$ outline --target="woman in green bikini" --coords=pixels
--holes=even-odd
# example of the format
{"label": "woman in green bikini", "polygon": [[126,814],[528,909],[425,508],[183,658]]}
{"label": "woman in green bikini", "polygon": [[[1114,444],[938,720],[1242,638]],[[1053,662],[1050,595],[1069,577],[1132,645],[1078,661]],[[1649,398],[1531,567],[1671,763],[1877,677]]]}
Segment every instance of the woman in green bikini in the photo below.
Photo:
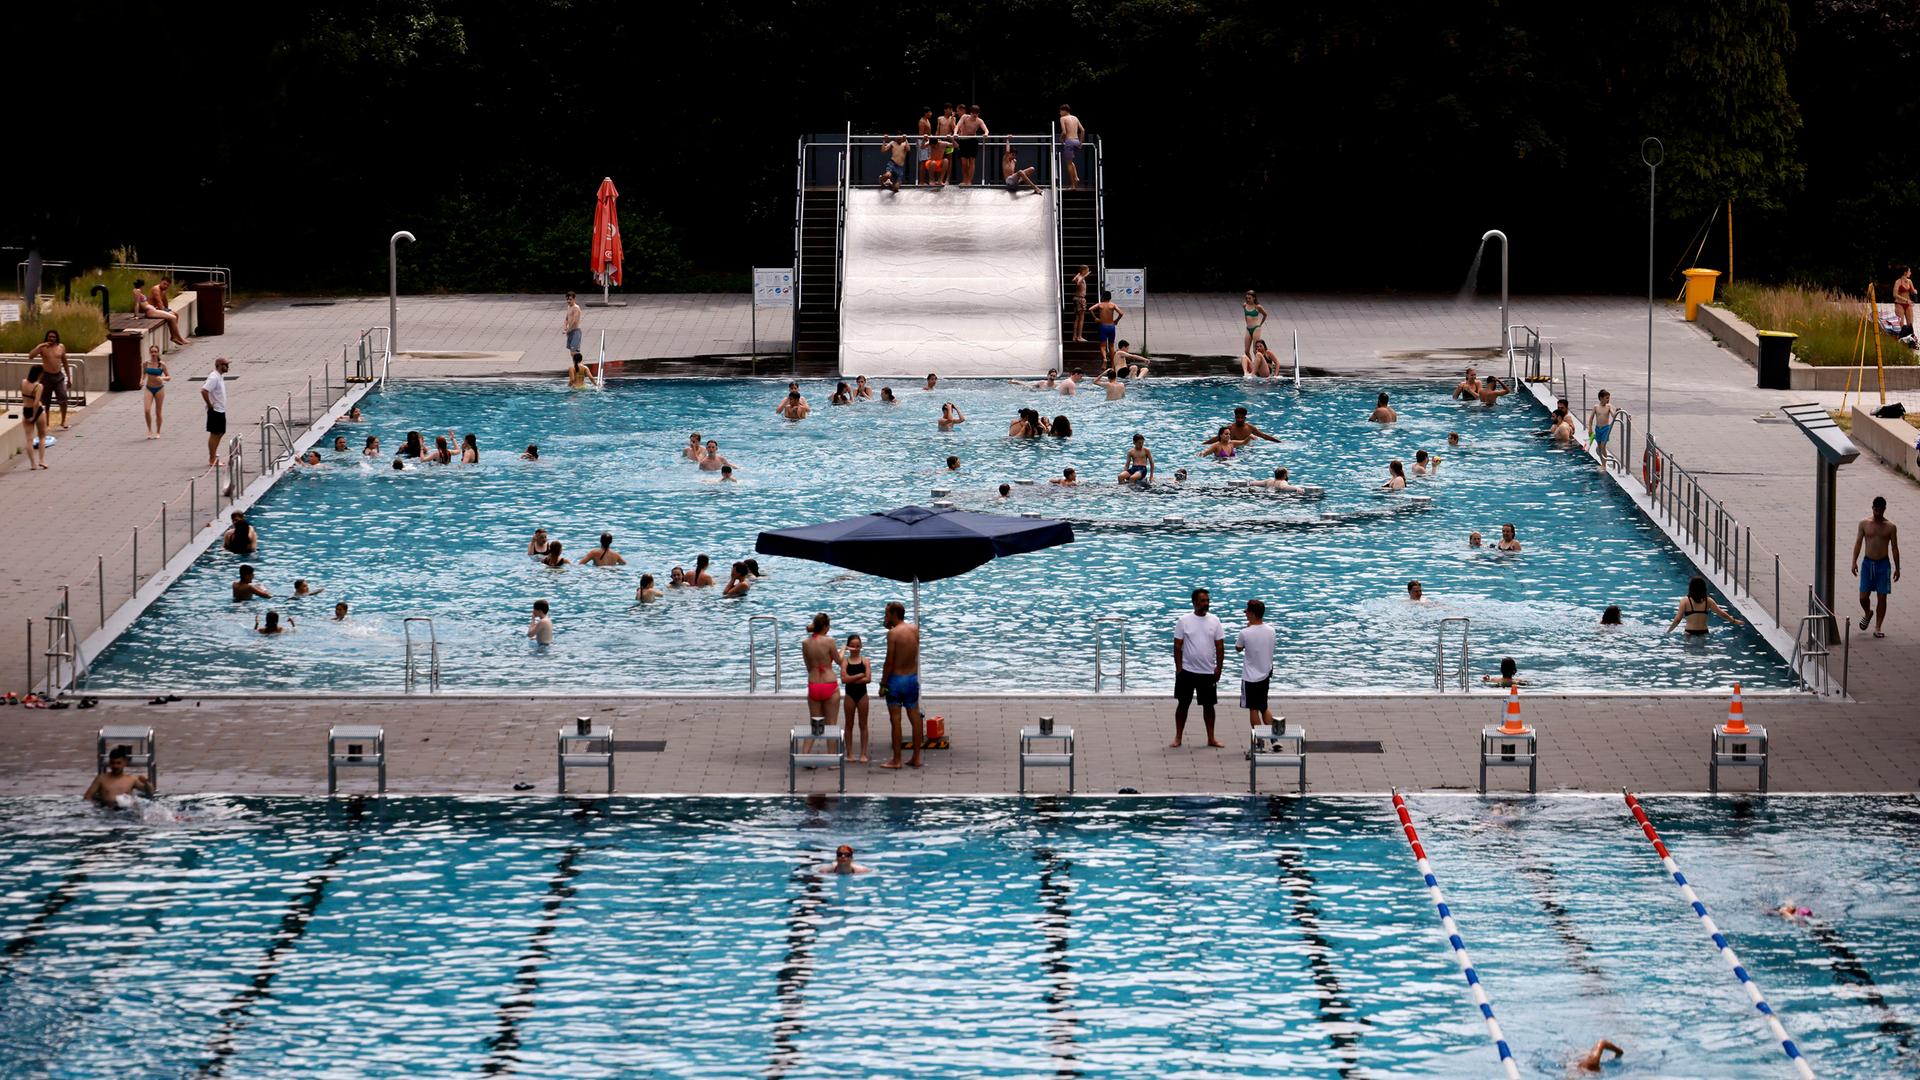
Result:
{"label": "woman in green bikini", "polygon": [[148,431],[147,439],[160,439],[163,416],[163,408],[166,382],[171,378],[169,367],[162,358],[159,347],[150,345],[148,358],[144,369],[144,388],[148,394],[145,403],[145,418]]}
{"label": "woman in green bikini", "polygon": [[1262,339],[1263,328],[1268,316],[1266,309],[1258,302],[1256,293],[1250,289],[1243,296],[1243,314],[1245,322],[1245,339],[1243,343],[1243,354],[1252,355],[1254,343]]}

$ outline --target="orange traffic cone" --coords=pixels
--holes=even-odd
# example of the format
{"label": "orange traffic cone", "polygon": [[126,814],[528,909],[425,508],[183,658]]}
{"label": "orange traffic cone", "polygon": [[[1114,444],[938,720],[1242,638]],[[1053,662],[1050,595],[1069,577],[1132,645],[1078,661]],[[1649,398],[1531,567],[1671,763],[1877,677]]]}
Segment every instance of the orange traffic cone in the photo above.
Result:
{"label": "orange traffic cone", "polygon": [[1518,687],[1510,687],[1510,695],[1507,701],[1504,712],[1504,719],[1499,730],[1504,734],[1515,735],[1524,733],[1528,730],[1520,719],[1521,710],[1518,698]]}
{"label": "orange traffic cone", "polygon": [[1740,683],[1736,683],[1734,687],[1727,722],[1720,730],[1726,734],[1748,734],[1750,730],[1744,718],[1744,710],[1742,700]]}

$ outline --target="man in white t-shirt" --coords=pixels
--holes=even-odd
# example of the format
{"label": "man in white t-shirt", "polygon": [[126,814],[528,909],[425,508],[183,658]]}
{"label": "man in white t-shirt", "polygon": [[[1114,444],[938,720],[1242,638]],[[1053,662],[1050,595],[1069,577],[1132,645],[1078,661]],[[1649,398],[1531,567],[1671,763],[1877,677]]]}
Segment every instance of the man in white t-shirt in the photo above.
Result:
{"label": "man in white t-shirt", "polygon": [[215,371],[205,378],[202,391],[207,410],[206,430],[208,434],[209,466],[215,468],[219,467],[218,452],[219,444],[226,431],[226,421],[227,395],[223,376],[230,368],[229,359],[223,356],[215,359]]}
{"label": "man in white t-shirt", "polygon": [[1218,618],[1208,612],[1210,598],[1208,590],[1201,588],[1192,592],[1193,613],[1183,615],[1177,620],[1174,638],[1174,657],[1176,665],[1175,699],[1175,733],[1171,748],[1180,748],[1191,700],[1197,695],[1202,708],[1208,747],[1223,747],[1215,736],[1217,687],[1224,661],[1224,630]]}
{"label": "man in white t-shirt", "polygon": [[1273,626],[1263,623],[1264,603],[1258,599],[1249,599],[1245,609],[1247,625],[1236,637],[1236,651],[1243,654],[1241,706],[1248,710],[1250,727],[1270,726],[1274,720],[1267,702],[1275,648],[1275,632]]}

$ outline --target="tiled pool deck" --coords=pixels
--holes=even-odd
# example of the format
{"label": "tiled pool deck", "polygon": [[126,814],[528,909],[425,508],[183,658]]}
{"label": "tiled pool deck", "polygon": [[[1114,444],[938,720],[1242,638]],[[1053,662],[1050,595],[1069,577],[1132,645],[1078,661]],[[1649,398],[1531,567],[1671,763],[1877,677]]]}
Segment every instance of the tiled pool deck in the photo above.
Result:
{"label": "tiled pool deck", "polygon": [[[554,729],[575,714],[611,718],[620,740],[665,740],[665,751],[621,754],[618,789],[631,792],[757,792],[785,790],[784,728],[802,713],[793,696],[781,700],[601,698],[224,699],[156,706],[108,700],[97,711],[0,710],[0,795],[79,789],[91,767],[92,730],[101,723],[151,723],[162,732],[167,791],[311,792],[324,786],[319,743],[330,722],[373,722],[388,727],[393,791],[509,791],[517,781],[552,791]],[[314,308],[266,300],[233,312],[226,337],[201,341],[177,355],[167,438],[146,442],[138,394],[103,395],[51,452],[49,471],[0,473],[8,513],[0,521],[0,686],[18,686],[26,665],[26,626],[51,609],[60,583],[90,581],[96,552],[113,552],[205,463],[196,378],[221,354],[234,358],[233,431],[247,433],[264,407],[294,395],[364,327],[385,321],[385,303],[363,299]],[[1758,549],[1782,555],[1784,596],[1804,595],[1811,564],[1813,451],[1792,426],[1753,422],[1762,411],[1820,395],[1756,391],[1752,369],[1665,310],[1656,317],[1655,436],[1751,529]],[[1000,792],[1016,786],[1013,729],[1043,711],[1083,733],[1082,791],[1245,791],[1236,709],[1221,710],[1230,750],[1168,749],[1170,701],[1139,698],[929,698],[954,726],[954,750],[930,752],[931,768],[914,774],[850,769],[850,793]],[[1920,782],[1915,618],[1899,586],[1885,640],[1856,639],[1848,665],[1853,700],[1749,699],[1748,715],[1775,735],[1774,791],[1912,791]],[[1703,790],[1707,727],[1726,712],[1723,696],[1527,698],[1527,718],[1543,728],[1542,789]],[[1475,732],[1495,711],[1491,696],[1310,698],[1280,706],[1316,739],[1379,740],[1382,754],[1319,754],[1309,775],[1313,791],[1472,788]],[[1346,374],[1450,374],[1460,364],[1392,358],[1392,354],[1493,344],[1499,317],[1490,304],[1458,306],[1449,298],[1272,297],[1274,341],[1298,327],[1306,364]],[[402,303],[402,344],[409,349],[523,351],[517,361],[396,360],[398,377],[560,370],[559,304],[545,297],[413,298]],[[1519,298],[1512,316],[1558,342],[1574,382],[1612,389],[1617,403],[1645,418],[1645,305],[1622,298]],[[674,357],[747,351],[748,310],[742,297],[629,297],[628,307],[586,310],[589,341],[608,328],[610,357]],[[1237,347],[1235,296],[1159,297],[1150,309],[1149,342],[1156,352],[1222,354]],[[1871,496],[1885,494],[1896,523],[1920,523],[1920,487],[1867,457],[1841,471],[1841,609],[1853,610],[1844,552]]]}

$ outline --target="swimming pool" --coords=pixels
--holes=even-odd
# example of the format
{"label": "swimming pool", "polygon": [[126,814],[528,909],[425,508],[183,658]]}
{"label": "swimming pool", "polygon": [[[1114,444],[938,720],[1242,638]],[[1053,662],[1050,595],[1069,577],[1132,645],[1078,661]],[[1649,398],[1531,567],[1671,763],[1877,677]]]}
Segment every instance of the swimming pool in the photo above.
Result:
{"label": "swimming pool", "polygon": [[[180,799],[142,825],[65,799],[1,800],[0,1076],[761,1075],[791,1077],[1088,1075],[1489,1077],[1496,1063],[1385,799],[791,800]],[[1606,1037],[1628,1048],[1616,1076],[1787,1077],[1786,1062],[1613,795],[1502,802],[1415,797],[1415,819],[1525,1075],[1561,1075],[1568,1054]],[[1920,818],[1910,798],[1778,798],[1748,803],[1670,798],[1646,801],[1665,838],[1821,1076],[1883,1076],[1912,1070],[1920,963],[1919,885],[1904,860]],[[811,873],[843,841],[877,872],[847,880]],[[1788,897],[1815,912],[1803,925],[1768,913]]]}
{"label": "swimming pool", "polygon": [[[1791,686],[1789,667],[1755,632],[1718,626],[1706,641],[1660,636],[1693,570],[1587,459],[1534,437],[1546,414],[1512,398],[1494,411],[1451,402],[1437,383],[1387,385],[1403,420],[1390,428],[1366,423],[1378,385],[1311,380],[1304,389],[1234,380],[1145,381],[1116,403],[1091,388],[1072,398],[973,380],[931,394],[899,384],[900,405],[826,406],[831,383],[805,383],[815,414],[797,425],[773,415],[783,383],[735,380],[614,381],[606,392],[571,392],[547,382],[489,380],[394,384],[363,403],[371,424],[340,426],[354,449],[282,480],[252,512],[264,546],[250,561],[277,596],[303,577],[326,590],[311,600],[233,605],[227,591],[240,558],[216,551],[203,556],[95,664],[89,686],[96,689],[397,690],[402,680],[401,618],[432,616],[444,648],[444,686],[457,690],[745,690],[748,616],[773,615],[783,630],[788,672],[798,670],[798,638],[814,611],[833,614],[836,633],[878,634],[884,604],[907,587],[800,561],[761,558],[768,575],[744,600],[675,589],[659,604],[632,601],[641,571],[657,577],[707,551],[722,582],[732,561],[750,556],[758,532],[923,502],[940,485],[962,506],[1061,516],[1076,522],[1076,544],[1002,561],[924,588],[926,685],[942,690],[1089,689],[1095,619],[1119,616],[1130,640],[1130,690],[1170,686],[1166,642],[1192,587],[1211,587],[1216,610],[1233,630],[1248,596],[1264,597],[1280,643],[1276,687],[1317,690],[1429,688],[1439,620],[1467,616],[1479,672],[1511,654],[1537,688],[1722,691],[1737,678],[1754,688]],[[390,455],[410,428],[432,434],[452,427],[480,435],[481,465],[395,472],[358,454],[365,435],[378,433]],[[610,530],[629,567],[545,569],[524,554],[533,528],[543,525],[577,557]],[[1240,405],[1277,437],[1224,464],[1198,458],[1198,443]],[[1144,432],[1165,476],[1182,465],[1188,482],[1139,492],[1113,484],[1132,433]],[[1436,479],[1412,481],[1420,500],[1378,493],[1389,460],[1425,448],[1445,459]],[[1009,440],[1005,424],[1022,405],[1073,418],[1072,439]],[[741,480],[722,485],[678,456],[692,430],[718,440]],[[1277,464],[1326,493],[1317,501],[1256,493],[1232,483],[1268,475]],[[532,601],[549,600],[560,633],[551,648],[530,647],[524,633]],[[294,613],[299,631],[275,640],[253,634],[253,615],[265,605]],[[1526,548],[1515,556],[1466,546],[1472,529],[1493,540],[1510,520]],[[934,429],[942,401],[958,403],[969,421],[951,433]],[[1089,485],[1068,491],[1045,483],[1071,465]],[[1607,604],[1623,608],[1625,628],[1598,628]],[[1430,602],[1408,604],[1405,584],[1420,578]],[[328,621],[336,599],[352,605],[347,623]],[[996,503],[998,484],[1021,480],[1012,499]],[[540,444],[539,463],[517,460],[526,443]]]}

